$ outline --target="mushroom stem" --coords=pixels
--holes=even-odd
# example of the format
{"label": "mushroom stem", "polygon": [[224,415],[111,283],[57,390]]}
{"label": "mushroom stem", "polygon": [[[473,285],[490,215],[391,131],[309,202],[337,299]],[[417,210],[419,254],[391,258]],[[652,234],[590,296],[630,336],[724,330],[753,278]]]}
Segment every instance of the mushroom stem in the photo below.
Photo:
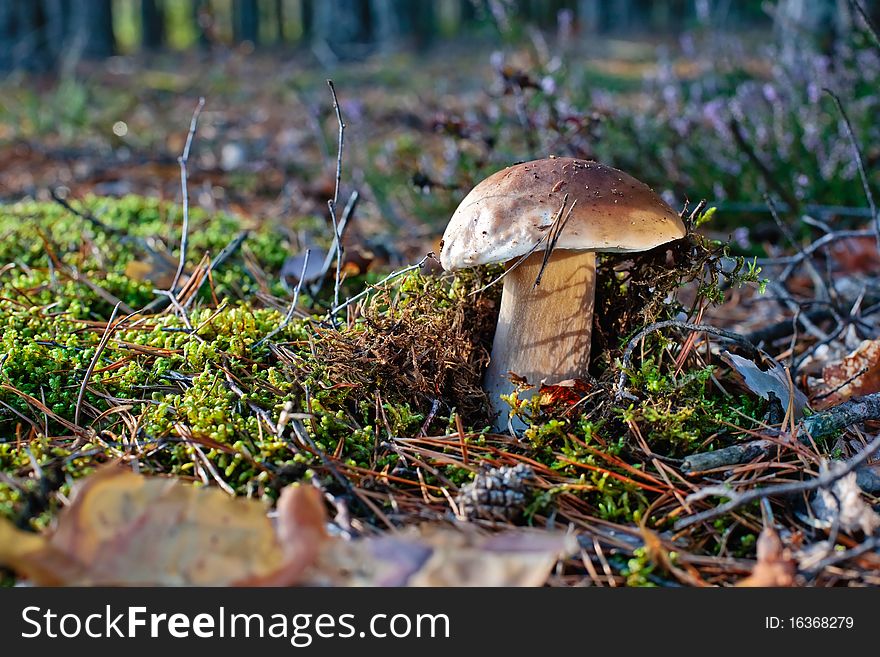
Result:
{"label": "mushroom stem", "polygon": [[[595,252],[558,250],[552,253],[538,288],[533,288],[544,257],[542,250],[533,254],[505,276],[500,310],[489,367],[483,384],[498,415],[494,426],[499,432],[507,429],[510,406],[498,397],[513,392],[515,385],[509,380],[508,371],[525,378],[531,385],[552,384],[568,379],[582,378],[588,371],[595,289]],[[523,428],[523,423],[514,423],[515,428]]]}

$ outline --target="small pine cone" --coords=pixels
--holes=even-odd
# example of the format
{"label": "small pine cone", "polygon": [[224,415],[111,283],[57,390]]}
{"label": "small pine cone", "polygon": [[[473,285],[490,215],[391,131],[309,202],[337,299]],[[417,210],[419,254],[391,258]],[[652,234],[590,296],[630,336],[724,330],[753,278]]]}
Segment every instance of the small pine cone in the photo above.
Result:
{"label": "small pine cone", "polygon": [[482,471],[476,475],[474,481],[461,487],[457,502],[461,516],[468,519],[482,519],[496,521],[514,521],[522,515],[527,502],[528,481],[533,477],[533,469],[523,464],[519,464],[514,467],[505,466]]}

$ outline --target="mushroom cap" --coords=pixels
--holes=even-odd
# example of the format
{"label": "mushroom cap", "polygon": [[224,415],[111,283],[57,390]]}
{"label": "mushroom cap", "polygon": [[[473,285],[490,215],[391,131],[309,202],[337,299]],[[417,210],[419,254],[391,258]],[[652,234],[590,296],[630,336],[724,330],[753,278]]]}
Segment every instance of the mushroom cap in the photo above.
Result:
{"label": "mushroom cap", "polygon": [[680,216],[646,185],[626,173],[597,162],[563,157],[553,157],[514,165],[493,174],[474,187],[455,211],[444,233],[440,257],[444,270],[455,270],[490,263],[502,262],[527,254],[546,235],[568,193],[568,208],[575,202],[571,215],[556,244],[555,249],[622,252],[647,250],[664,243],[684,237],[686,231]]}

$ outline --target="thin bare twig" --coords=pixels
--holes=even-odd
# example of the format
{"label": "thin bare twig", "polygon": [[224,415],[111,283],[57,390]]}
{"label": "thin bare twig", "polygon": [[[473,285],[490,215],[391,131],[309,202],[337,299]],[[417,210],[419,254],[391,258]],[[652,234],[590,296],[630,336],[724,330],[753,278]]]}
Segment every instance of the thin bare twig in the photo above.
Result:
{"label": "thin bare twig", "polygon": [[331,309],[331,315],[334,315],[357,301],[364,297],[380,285],[411,271],[417,270],[422,268],[427,260],[437,257],[433,252],[428,252],[419,262],[401,269],[394,271],[376,283],[368,287],[356,295],[348,299],[342,304]]}
{"label": "thin bare twig", "polygon": [[[780,216],[775,202],[771,196],[765,193],[764,198],[770,210],[771,216],[779,229],[785,237],[798,253],[802,255],[803,259],[813,274],[812,279],[821,285],[821,289],[818,297],[823,300],[829,299],[828,285],[821,276],[810,258],[803,254],[803,248],[788,226],[782,220]],[[786,280],[782,277],[780,280]]]}
{"label": "thin bare twig", "polygon": [[850,0],[850,4],[862,18],[876,46],[880,49],[880,35],[878,35],[878,30],[874,22],[862,6],[861,3],[856,0]]}
{"label": "thin bare twig", "polygon": [[205,98],[201,96],[193,113],[187,137],[182,155],[178,160],[180,170],[183,220],[179,260],[178,267],[169,291],[173,294],[183,273],[185,267],[188,247],[189,219],[189,204],[187,178],[187,165],[198,120],[205,103]]}
{"label": "thin bare twig", "polygon": [[[344,236],[350,219],[353,214],[359,200],[359,193],[356,189],[350,195],[342,214],[339,220],[338,231],[340,238],[340,243]],[[336,247],[337,243],[335,239],[325,257],[317,283],[312,289],[313,295],[317,293],[336,255]]]}
{"label": "thin bare twig", "polygon": [[333,105],[337,120],[338,126],[337,156],[335,186],[334,195],[331,201],[335,207],[338,202],[338,198],[342,172],[342,158],[344,142],[344,135],[345,125],[342,116],[335,87],[333,81],[328,78],[327,83],[331,93]]}
{"label": "thin bare twig", "polygon": [[[341,270],[342,260],[344,256],[341,241],[341,235],[336,213],[339,191],[341,182],[345,124],[341,112],[335,87],[333,81],[328,78],[327,83],[330,91],[338,125],[338,136],[336,169],[334,194],[332,199],[327,202],[334,233],[334,245],[336,257],[336,268],[334,284],[334,297],[333,308],[339,307],[339,291],[341,283]],[[332,315],[330,321],[335,321]]]}
{"label": "thin bare twig", "polygon": [[765,163],[758,157],[751,145],[746,138],[740,124],[735,118],[731,118],[728,125],[736,143],[746,156],[751,163],[758,169],[767,187],[776,192],[778,196],[785,200],[791,210],[800,215],[800,203],[796,197],[779,183],[776,176],[772,173]]}
{"label": "thin bare twig", "polygon": [[77,398],[74,416],[74,424],[79,426],[79,421],[83,399],[90,379],[96,365],[100,357],[108,342],[114,328],[113,323],[121,304],[117,303],[114,307],[98,345],[85,373]]}
{"label": "thin bare twig", "polygon": [[273,330],[267,335],[252,345],[251,349],[255,349],[288,326],[292,320],[298,301],[302,284],[304,279],[311,253],[311,249],[307,249],[305,253],[301,274],[294,289],[292,299],[287,312],[282,322]]}
{"label": "thin bare twig", "polygon": [[[239,249],[250,234],[250,230],[242,230],[221,250],[216,259],[212,260],[209,267],[209,271],[213,272],[221,265],[235,252]],[[187,309],[197,297],[204,284],[208,279],[208,276],[203,276],[199,282],[196,288],[182,305],[182,309]]]}
{"label": "thin bare twig", "polygon": [[833,100],[844,123],[859,173],[865,196],[869,206],[874,224],[875,238],[880,249],[880,215],[878,215],[877,208],[869,183],[862,154],[856,138],[851,122],[839,97],[831,90],[823,87],[823,91],[829,95]]}
{"label": "thin bare twig", "polygon": [[[503,273],[485,285],[469,293],[469,296],[473,296],[482,292],[496,284],[502,280],[509,274],[518,267],[536,251],[540,246],[546,242],[551,243],[547,240],[553,235],[553,227],[556,226],[564,211],[567,201],[568,195],[566,194],[560,207],[550,225],[550,230],[546,233],[526,252],[517,259],[511,266],[507,267]],[[548,259],[548,254],[547,247],[545,247],[545,257],[538,275],[535,282],[536,287],[539,283]]]}

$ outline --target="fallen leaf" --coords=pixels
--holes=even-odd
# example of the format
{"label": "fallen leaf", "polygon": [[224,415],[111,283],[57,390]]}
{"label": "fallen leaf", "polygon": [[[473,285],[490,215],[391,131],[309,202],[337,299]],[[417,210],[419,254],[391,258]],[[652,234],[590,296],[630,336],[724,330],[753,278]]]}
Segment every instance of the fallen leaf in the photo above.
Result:
{"label": "fallen leaf", "polygon": [[581,379],[569,379],[550,385],[542,385],[539,390],[540,400],[541,407],[567,406],[571,406],[577,403],[592,390],[593,386]]}
{"label": "fallen leaf", "polygon": [[788,408],[789,404],[793,404],[794,415],[796,419],[801,417],[808,401],[806,396],[790,381],[786,368],[778,364],[774,367],[766,371],[761,370],[753,361],[725,351],[722,356],[743,378],[746,386],[754,393],[765,399],[769,399],[769,393],[774,393],[781,403],[784,409]]}
{"label": "fallen leaf", "polygon": [[320,491],[312,486],[298,485],[290,485],[283,490],[277,504],[277,519],[276,532],[283,556],[282,565],[266,575],[260,575],[236,582],[237,585],[256,586],[287,586],[298,582],[304,572],[316,559],[329,537],[326,531],[327,516]]}
{"label": "fallen leaf", "polygon": [[72,504],[60,514],[55,531],[43,537],[20,531],[6,521],[0,522],[0,560],[38,585],[227,585],[256,583],[293,584],[313,559],[323,538],[324,520],[316,508],[315,490],[290,491],[281,538],[277,535],[262,503],[247,498],[233,498],[217,489],[185,485],[171,479],[141,476],[116,465],[103,468],[81,482],[75,491]]}
{"label": "fallen leaf", "polygon": [[795,577],[797,570],[795,563],[789,552],[784,546],[775,528],[767,523],[762,530],[757,541],[757,561],[751,574],[737,583],[736,587],[789,587],[795,585]]}
{"label": "fallen leaf", "polygon": [[864,340],[856,349],[845,356],[838,362],[825,366],[822,371],[822,378],[812,390],[816,408],[819,410],[837,405],[851,398],[866,395],[880,391],[880,340]]}
{"label": "fallen leaf", "polygon": [[877,244],[874,237],[854,237],[835,240],[829,247],[829,251],[842,271],[852,273],[863,273],[874,275],[880,265],[880,258],[877,251]]}
{"label": "fallen leaf", "polygon": [[395,535],[351,541],[335,540],[328,543],[306,577],[307,584],[343,586],[543,586],[557,560],[577,551],[575,538],[566,534],[526,529],[514,530],[492,535],[478,534],[474,528],[454,529],[423,526],[405,531]]}

